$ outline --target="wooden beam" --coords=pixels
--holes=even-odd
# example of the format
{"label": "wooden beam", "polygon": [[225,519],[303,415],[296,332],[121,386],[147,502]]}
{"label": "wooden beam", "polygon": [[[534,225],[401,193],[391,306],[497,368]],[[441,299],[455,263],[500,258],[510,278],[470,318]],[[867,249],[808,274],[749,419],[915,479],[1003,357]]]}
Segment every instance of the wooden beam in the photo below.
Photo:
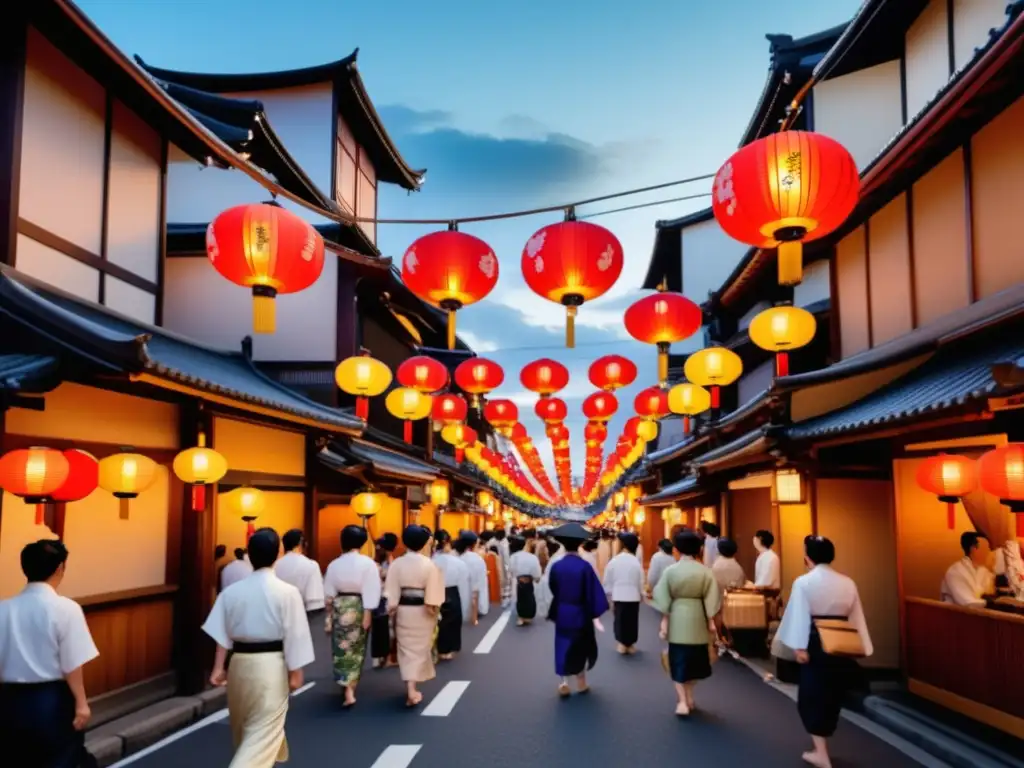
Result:
{"label": "wooden beam", "polygon": [[21,4],[7,13],[0,29],[0,108],[0,263],[14,265],[16,252],[21,159],[24,83],[27,31],[26,6]]}

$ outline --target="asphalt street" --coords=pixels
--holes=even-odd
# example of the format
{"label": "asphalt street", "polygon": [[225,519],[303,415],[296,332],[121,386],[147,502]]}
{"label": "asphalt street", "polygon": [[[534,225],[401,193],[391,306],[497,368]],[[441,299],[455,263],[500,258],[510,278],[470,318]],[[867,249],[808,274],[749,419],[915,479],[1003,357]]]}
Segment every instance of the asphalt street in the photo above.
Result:
{"label": "asphalt street", "polygon": [[[425,702],[413,711],[404,707],[404,689],[396,669],[365,671],[354,709],[343,711],[341,693],[331,678],[327,637],[316,632],[317,661],[305,670],[308,688],[292,699],[287,724],[291,768],[436,768],[589,767],[706,765],[775,767],[803,765],[800,753],[809,746],[793,702],[741,664],[727,658],[715,665],[713,677],[697,686],[697,712],[686,720],[675,717],[672,685],[660,667],[656,613],[644,607],[638,654],[626,658],[615,654],[610,615],[605,622],[608,631],[599,637],[601,659],[590,675],[591,693],[562,700],[557,695],[553,664],[553,626],[544,622],[521,628],[495,610],[476,627],[464,627],[462,655],[438,666],[438,677],[422,687]],[[194,726],[185,734],[117,764],[137,768],[218,768],[230,763],[232,748],[227,720],[222,716]],[[831,745],[836,768],[859,766],[913,766],[919,763],[878,738],[844,719]]]}

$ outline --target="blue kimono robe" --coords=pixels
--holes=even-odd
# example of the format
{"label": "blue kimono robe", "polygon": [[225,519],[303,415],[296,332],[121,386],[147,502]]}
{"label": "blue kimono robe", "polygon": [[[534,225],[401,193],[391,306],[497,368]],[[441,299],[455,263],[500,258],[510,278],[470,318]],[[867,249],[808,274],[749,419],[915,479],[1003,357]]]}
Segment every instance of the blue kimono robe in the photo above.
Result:
{"label": "blue kimono robe", "polygon": [[549,586],[551,597],[548,619],[555,622],[555,660],[556,674],[563,677],[581,674],[596,663],[598,652],[593,621],[609,610],[609,603],[594,568],[575,553],[571,552],[550,567]]}

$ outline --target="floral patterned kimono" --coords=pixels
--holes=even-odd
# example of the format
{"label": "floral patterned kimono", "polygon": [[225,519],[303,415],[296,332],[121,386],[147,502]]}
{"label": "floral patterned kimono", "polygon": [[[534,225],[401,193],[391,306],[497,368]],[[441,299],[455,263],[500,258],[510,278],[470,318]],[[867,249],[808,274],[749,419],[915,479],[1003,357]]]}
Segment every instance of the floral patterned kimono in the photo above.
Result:
{"label": "floral patterned kimono", "polygon": [[335,681],[344,688],[359,682],[366,657],[368,630],[363,628],[363,611],[372,611],[378,608],[381,597],[381,583],[377,564],[370,558],[355,551],[348,551],[329,564],[324,579],[325,598],[329,601],[331,616],[332,661]]}

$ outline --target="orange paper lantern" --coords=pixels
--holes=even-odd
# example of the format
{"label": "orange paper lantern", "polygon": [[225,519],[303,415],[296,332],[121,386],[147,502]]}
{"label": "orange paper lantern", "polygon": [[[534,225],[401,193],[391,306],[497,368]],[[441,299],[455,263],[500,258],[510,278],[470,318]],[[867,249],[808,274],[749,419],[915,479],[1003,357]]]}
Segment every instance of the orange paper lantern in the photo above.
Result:
{"label": "orange paper lantern", "polygon": [[980,485],[985,492],[995,496],[1015,513],[1017,538],[1024,538],[1024,443],[1011,443],[985,453],[979,458],[977,466]]}
{"label": "orange paper lantern", "polygon": [[955,504],[978,486],[978,475],[975,462],[964,456],[945,454],[939,454],[926,459],[919,465],[916,476],[917,483],[923,489],[937,496],[939,500],[947,503],[947,523],[950,530],[955,527]]}
{"label": "orange paper lantern", "polygon": [[27,503],[36,505],[36,525],[42,524],[44,505],[52,500],[52,494],[63,486],[68,479],[70,472],[69,460],[59,451],[44,447],[32,447],[25,449],[12,450],[0,458],[0,488],[13,495],[21,497]]}

